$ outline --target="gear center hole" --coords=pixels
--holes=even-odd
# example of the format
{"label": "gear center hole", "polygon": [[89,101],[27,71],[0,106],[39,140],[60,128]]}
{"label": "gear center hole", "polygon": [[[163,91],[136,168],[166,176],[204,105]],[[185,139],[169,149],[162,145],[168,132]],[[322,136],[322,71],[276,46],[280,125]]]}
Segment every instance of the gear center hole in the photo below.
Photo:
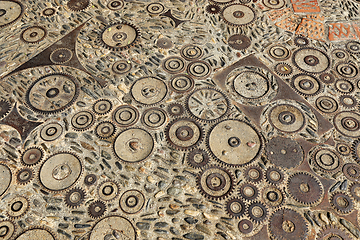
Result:
{"label": "gear center hole", "polygon": [[308,193],[310,190],[310,186],[306,183],[301,183],[300,186],[300,191],[304,193]]}
{"label": "gear center hole", "polygon": [[349,206],[349,202],[346,198],[342,197],[340,197],[336,199],[336,201],[337,205],[341,207],[341,208],[345,208]]}
{"label": "gear center hole", "polygon": [[21,201],[17,201],[15,202],[11,205],[11,209],[13,212],[17,212],[21,210],[23,207],[23,203]]}
{"label": "gear center hole", "polygon": [[0,229],[0,237],[5,237],[9,232],[9,227],[7,226],[1,226]]}
{"label": "gear center hole", "polygon": [[282,229],[286,232],[290,233],[294,231],[295,229],[295,224],[289,220],[284,220],[286,221],[283,221],[282,225]]}

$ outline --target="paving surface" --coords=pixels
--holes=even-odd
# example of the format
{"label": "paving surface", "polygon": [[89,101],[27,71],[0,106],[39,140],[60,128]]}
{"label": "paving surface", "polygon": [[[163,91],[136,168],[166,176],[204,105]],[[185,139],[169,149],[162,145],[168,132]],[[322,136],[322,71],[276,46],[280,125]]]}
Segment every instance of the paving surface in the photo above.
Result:
{"label": "paving surface", "polygon": [[137,240],[196,240],[277,239],[296,240],[309,239],[344,240],[360,238],[360,111],[360,70],[358,64],[360,56],[360,0],[181,0],[0,0],[0,220],[0,239],[37,240],[44,239]]}

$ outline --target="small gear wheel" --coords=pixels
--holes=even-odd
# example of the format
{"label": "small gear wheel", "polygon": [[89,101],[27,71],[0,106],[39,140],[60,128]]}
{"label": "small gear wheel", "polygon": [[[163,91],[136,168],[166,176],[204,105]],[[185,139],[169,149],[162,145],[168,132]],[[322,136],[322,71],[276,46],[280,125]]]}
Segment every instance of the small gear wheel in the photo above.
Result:
{"label": "small gear wheel", "polygon": [[197,186],[199,189],[201,194],[210,199],[216,200],[225,198],[233,192],[234,188],[234,178],[231,172],[230,172],[225,168],[220,167],[216,166],[209,166],[200,173],[197,177]]}
{"label": "small gear wheel", "polygon": [[19,170],[18,171],[16,174],[16,179],[18,184],[23,185],[28,184],[34,177],[34,171],[30,168],[23,168]]}
{"label": "small gear wheel", "polygon": [[345,177],[351,181],[358,182],[360,182],[360,168],[358,164],[354,163],[348,163],[343,166],[343,172]]}
{"label": "small gear wheel", "polygon": [[116,128],[114,124],[112,122],[108,121],[105,121],[100,123],[96,126],[95,131],[96,136],[102,139],[110,138],[111,137],[115,134],[116,130]]}
{"label": "small gear wheel", "polygon": [[33,26],[29,27],[24,30],[23,31],[20,36],[20,39],[26,43],[28,43],[33,44],[38,43],[43,40],[44,40],[47,35],[47,31],[44,27],[38,26]]}
{"label": "small gear wheel", "polygon": [[209,155],[205,150],[201,149],[195,149],[193,150],[187,154],[187,163],[192,167],[196,169],[205,167],[210,161],[210,159]]}
{"label": "small gear wheel", "polygon": [[2,220],[4,221],[0,221],[0,236],[2,240],[6,240],[13,239],[12,237],[16,231],[17,230],[16,225],[13,221],[7,220]]}
{"label": "small gear wheel", "polygon": [[245,183],[241,185],[239,191],[239,195],[246,201],[252,201],[256,199],[259,195],[259,192],[257,186],[256,188],[253,184],[247,183]]}
{"label": "small gear wheel", "polygon": [[265,221],[268,217],[269,211],[268,213],[268,209],[263,203],[259,202],[254,202],[250,204],[247,209],[247,215],[253,222],[257,223],[261,223]]}
{"label": "small gear wheel", "polygon": [[225,207],[226,209],[226,211],[230,217],[235,218],[237,219],[242,217],[245,214],[246,206],[245,204],[241,199],[235,198],[228,200]]}
{"label": "small gear wheel", "polygon": [[289,64],[285,63],[278,63],[275,67],[275,71],[278,75],[283,76],[288,76],[292,74],[293,70],[291,66]]}
{"label": "small gear wheel", "polygon": [[294,39],[294,44],[299,47],[304,47],[308,45],[309,44],[309,40],[306,37],[302,36],[296,36]]}
{"label": "small gear wheel", "polygon": [[207,13],[208,12],[210,14],[216,14],[220,13],[221,9],[218,5],[214,4],[209,4],[211,5],[207,5],[205,9]]}
{"label": "small gear wheel", "polygon": [[56,13],[56,9],[51,7],[47,8],[46,8],[42,11],[42,15],[46,17],[50,17],[55,15]]}
{"label": "small gear wheel", "polygon": [[284,197],[285,198],[281,190],[275,187],[266,187],[265,189],[264,187],[262,194],[262,198],[267,206],[274,208],[280,207],[284,202],[285,201]]}
{"label": "small gear wheel", "polygon": [[284,175],[283,171],[275,167],[271,167],[267,169],[265,173],[265,178],[267,182],[273,185],[277,185],[281,184],[284,180]]}
{"label": "small gear wheel", "polygon": [[120,191],[120,187],[119,187],[118,183],[117,183],[113,181],[106,181],[102,183],[101,183],[98,188],[98,196],[104,201],[111,201],[115,199],[118,195]]}
{"label": "small gear wheel", "polygon": [[16,196],[8,202],[7,212],[7,216],[10,218],[15,219],[19,218],[25,214],[28,211],[30,204],[28,199],[22,196]]}
{"label": "small gear wheel", "polygon": [[65,203],[68,207],[72,208],[76,208],[80,206],[85,200],[85,191],[82,189],[78,187],[77,187],[68,191],[65,195]]}
{"label": "small gear wheel", "polygon": [[342,95],[339,97],[339,101],[340,105],[341,105],[346,108],[356,108],[354,107],[358,106],[358,101],[354,96],[348,95]]}
{"label": "small gear wheel", "polygon": [[231,36],[230,36],[228,40],[228,43],[230,47],[236,50],[244,50],[251,46],[251,42],[250,38],[245,35],[241,34],[235,34]]}
{"label": "small gear wheel", "polygon": [[67,6],[70,10],[78,12],[76,11],[82,11],[89,7],[90,5],[90,0],[70,0],[67,2]]}
{"label": "small gear wheel", "polygon": [[353,198],[354,199],[359,202],[360,202],[360,183],[352,183],[349,187],[350,193]]}
{"label": "small gear wheel", "polygon": [[360,42],[355,41],[351,41],[346,44],[346,49],[349,53],[356,54],[360,54]]}
{"label": "small gear wheel", "polygon": [[291,84],[294,89],[301,95],[306,96],[312,96],[316,95],[320,93],[322,89],[322,85],[318,79],[311,75],[305,74],[298,74],[293,77]]}
{"label": "small gear wheel", "polygon": [[21,157],[21,163],[26,166],[32,166],[38,164],[42,159],[44,155],[43,150],[37,147],[31,147],[24,151],[24,152]]}
{"label": "small gear wheel", "polygon": [[88,213],[91,218],[95,219],[99,218],[104,215],[105,211],[106,213],[107,208],[104,202],[97,200],[89,205],[88,209]]}
{"label": "small gear wheel", "polygon": [[8,102],[4,100],[0,100],[0,119],[4,118],[10,111],[11,109],[11,104]]}
{"label": "small gear wheel", "polygon": [[347,156],[351,154],[351,147],[348,145],[344,143],[338,143],[336,146],[336,148],[337,152],[344,156]]}
{"label": "small gear wheel", "polygon": [[244,174],[246,179],[248,182],[257,183],[261,182],[263,179],[263,174],[264,174],[260,167],[255,166],[251,166],[246,169]]}
{"label": "small gear wheel", "polygon": [[93,113],[89,111],[81,111],[77,113],[71,118],[71,123],[74,130],[79,131],[83,131],[89,129],[95,122],[95,117]]}
{"label": "small gear wheel", "polygon": [[90,186],[95,184],[97,180],[97,176],[94,174],[90,174],[86,175],[84,179],[84,183],[86,186]]}
{"label": "small gear wheel", "polygon": [[54,50],[50,55],[50,59],[53,63],[58,64],[62,64],[67,62],[71,60],[73,56],[73,54],[71,50],[67,48],[61,48]]}
{"label": "small gear wheel", "polygon": [[174,103],[170,104],[167,108],[167,110],[169,114],[170,115],[174,117],[178,117],[182,115],[184,112],[184,108],[181,104],[177,103]]}
{"label": "small gear wheel", "polygon": [[334,193],[330,198],[330,203],[331,205],[338,213],[343,214],[348,214],[353,211],[354,204],[352,198],[346,194],[345,193],[337,192],[338,193]]}
{"label": "small gear wheel", "polygon": [[169,49],[173,47],[174,45],[172,41],[171,40],[171,39],[163,37],[163,38],[158,39],[156,43],[156,46],[162,49]]}

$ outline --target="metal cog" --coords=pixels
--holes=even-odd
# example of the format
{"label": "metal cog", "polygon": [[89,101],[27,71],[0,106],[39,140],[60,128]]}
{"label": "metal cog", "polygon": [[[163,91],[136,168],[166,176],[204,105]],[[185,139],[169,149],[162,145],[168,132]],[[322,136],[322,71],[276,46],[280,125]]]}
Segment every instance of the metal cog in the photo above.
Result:
{"label": "metal cog", "polygon": [[21,157],[21,164],[25,166],[33,166],[39,163],[42,159],[44,155],[44,151],[41,148],[37,147],[32,147],[25,150]]}
{"label": "metal cog", "polygon": [[348,60],[349,56],[349,53],[342,49],[334,49],[331,53],[334,59],[335,59],[339,61],[344,61]]}
{"label": "metal cog", "polygon": [[90,174],[86,175],[84,179],[84,183],[86,186],[90,186],[95,184],[97,180],[97,176],[94,174]]}
{"label": "metal cog", "polygon": [[244,202],[241,199],[237,198],[233,198],[229,200],[226,203],[225,209],[229,216],[236,219],[240,218],[245,214],[246,206]]}
{"label": "metal cog", "polygon": [[294,39],[294,44],[299,47],[304,47],[308,45],[309,44],[309,40],[306,37],[302,36],[296,36]]}
{"label": "metal cog", "polygon": [[358,139],[356,139],[352,144],[351,151],[353,158],[356,162],[360,163],[360,138]]}
{"label": "metal cog", "polygon": [[71,124],[75,131],[84,131],[90,128],[94,124],[96,119],[95,118],[94,114],[92,112],[88,111],[84,110],[86,111],[81,111],[76,113],[71,119]]}
{"label": "metal cog", "polygon": [[178,117],[182,115],[184,112],[184,108],[181,104],[177,103],[174,103],[170,104],[167,108],[167,110],[170,116],[174,117]]}
{"label": "metal cog", "polygon": [[58,239],[53,231],[47,227],[41,226],[33,226],[29,228],[28,228],[24,231],[18,235],[17,235],[15,239],[18,240],[39,240],[39,236],[41,236],[42,239],[51,240],[56,240]]}
{"label": "metal cog", "polygon": [[134,25],[130,23],[123,21],[124,22],[119,22],[111,24],[105,27],[99,35],[98,40],[97,38],[97,43],[107,49],[113,51],[122,51],[127,49],[135,45],[139,40],[141,34],[138,28]]}
{"label": "metal cog", "polygon": [[7,115],[10,111],[11,109],[11,105],[8,101],[4,100],[0,100],[0,119],[1,119]]}
{"label": "metal cog", "polygon": [[193,44],[186,44],[188,45],[184,45],[180,50],[180,55],[186,60],[190,61],[194,61],[199,59],[203,56],[204,52],[204,51],[200,46]]}
{"label": "metal cog", "polygon": [[[25,100],[30,109],[41,114],[54,114],[62,111],[71,106],[76,100],[79,95],[80,84],[76,78],[68,74],[64,73],[54,73],[47,75],[43,76],[33,82],[28,88],[25,95]],[[54,101],[58,102],[56,106],[52,104]],[[39,94],[41,94],[42,98],[39,98]]]}
{"label": "metal cog", "polygon": [[348,95],[342,95],[339,97],[339,101],[340,105],[341,105],[346,108],[356,108],[354,107],[358,106],[358,102],[356,98],[354,96]]}
{"label": "metal cog", "polygon": [[19,169],[16,174],[16,180],[18,184],[23,185],[27,184],[33,179],[35,174],[33,170],[30,168],[21,168],[23,169]]}
{"label": "metal cog", "polygon": [[217,4],[222,5],[231,3],[235,1],[236,0],[208,0],[211,2],[215,4]]}
{"label": "metal cog", "polygon": [[323,73],[319,76],[319,78],[322,82],[326,84],[330,84],[334,82],[335,80],[335,76],[331,73],[325,73],[327,72]]}
{"label": "metal cog", "polygon": [[320,50],[315,48],[309,47],[305,47],[299,49],[295,51],[294,52],[292,56],[292,61],[295,66],[300,70],[306,73],[311,74],[318,74],[322,73],[327,70],[330,66],[331,65],[331,61],[327,54]]}
{"label": "metal cog", "polygon": [[205,9],[206,12],[210,14],[216,14],[220,13],[221,9],[218,5],[214,4],[209,4],[211,5],[207,5]]}
{"label": "metal cog", "polygon": [[247,181],[256,184],[262,181],[263,180],[263,176],[264,174],[261,168],[257,166],[249,166],[245,171],[245,173],[244,174]]}
{"label": "metal cog", "polygon": [[286,208],[282,208],[274,212],[270,217],[268,228],[268,230],[271,236],[271,239],[278,240],[303,240],[307,239],[308,231],[307,223],[303,217],[297,212],[291,209]]}
{"label": "metal cog", "polygon": [[98,186],[97,191],[98,195],[102,200],[107,202],[110,201],[114,200],[119,194],[120,190],[119,184],[117,182],[110,180],[103,182]]}
{"label": "metal cog", "polygon": [[57,9],[52,7],[47,8],[43,9],[42,14],[41,12],[42,16],[46,17],[50,17],[55,15],[57,11]]}
{"label": "metal cog", "polygon": [[51,52],[50,56],[50,60],[55,64],[62,64],[67,62],[71,60],[73,56],[73,54],[71,50],[67,48],[59,48]]}
{"label": "metal cog", "polygon": [[16,196],[7,203],[8,207],[6,215],[10,218],[12,219],[16,219],[26,214],[29,209],[30,205],[29,199],[25,197],[21,196]]}
{"label": "metal cog", "polygon": [[95,131],[94,131],[96,136],[101,139],[106,139],[111,137],[115,134],[116,130],[116,127],[112,122],[108,121],[105,121],[101,122],[96,126]]}
{"label": "metal cog", "polygon": [[86,197],[85,191],[79,187],[75,187],[67,192],[65,195],[65,204],[70,208],[76,208],[80,206],[85,200],[85,195]]}
{"label": "metal cog", "polygon": [[133,99],[138,103],[149,106],[155,105],[159,103],[165,99],[168,93],[168,88],[164,81],[160,78],[154,77],[148,76],[150,77],[143,77],[136,80],[132,85],[130,89],[130,93]]}
{"label": "metal cog", "polygon": [[356,41],[351,41],[347,43],[346,44],[346,49],[349,53],[354,54],[360,54],[360,43]]}
{"label": "metal cog", "polygon": [[344,78],[349,79],[353,79],[359,76],[359,70],[357,66],[354,63],[350,62],[339,62],[334,68],[339,75]]}
{"label": "metal cog", "polygon": [[166,138],[169,144],[175,148],[179,150],[190,150],[194,148],[199,145],[202,141],[204,137],[204,131],[202,126],[193,119],[189,118],[179,118],[172,121],[166,126],[165,131]]}
{"label": "metal cog", "polygon": [[360,180],[360,168],[358,164],[354,163],[348,163],[343,166],[343,172],[346,178],[350,180],[350,181],[359,182]]}
{"label": "metal cog", "polygon": [[104,115],[108,113],[112,110],[113,105],[111,101],[107,99],[99,99],[93,104],[92,108],[94,113],[98,114],[99,115]]}
{"label": "metal cog", "polygon": [[236,50],[244,50],[251,46],[251,42],[250,38],[245,35],[241,34],[234,34],[228,38],[228,43],[230,47]]}
{"label": "metal cog", "polygon": [[210,199],[215,200],[219,200],[227,198],[233,191],[235,186],[234,185],[234,178],[232,173],[225,168],[213,165],[214,166],[209,166],[201,171],[197,177],[196,183],[199,190],[202,195]]}
{"label": "metal cog", "polygon": [[210,161],[210,159],[209,155],[205,150],[201,149],[194,149],[188,153],[186,159],[188,164],[192,167],[196,169],[202,168],[206,166]]}
{"label": "metal cog", "polygon": [[91,218],[95,219],[99,218],[104,215],[105,211],[106,213],[107,208],[104,202],[97,200],[89,205],[88,209],[88,213]]}
{"label": "metal cog", "polygon": [[332,195],[329,200],[331,205],[338,213],[343,214],[347,214],[353,211],[353,208],[354,204],[352,198],[346,194],[344,193],[339,192],[332,194]]}
{"label": "metal cog", "polygon": [[317,236],[316,240],[330,240],[334,239],[335,240],[339,239],[344,240],[352,240],[352,238],[345,232],[346,231],[341,229],[337,226],[333,225],[325,225],[327,226],[323,227],[317,235]]}
{"label": "metal cog", "polygon": [[287,185],[287,189],[289,194],[298,202],[305,205],[312,205],[318,202],[323,194],[324,193],[323,188],[319,180],[310,174],[306,172],[298,172],[293,174],[288,178]]}
{"label": "metal cog", "polygon": [[265,189],[264,187],[262,194],[262,198],[266,205],[272,208],[277,208],[281,206],[284,202],[285,201],[285,197],[282,191],[279,189],[275,187],[266,187]]}
{"label": "metal cog", "polygon": [[338,105],[337,101],[333,98],[329,96],[321,96],[316,99],[315,104],[318,110],[319,110],[322,112],[330,114],[335,113],[338,109]]}
{"label": "metal cog", "polygon": [[351,154],[351,150],[350,146],[346,145],[348,144],[342,143],[338,143],[336,146],[336,148],[337,152],[344,156],[347,156]]}
{"label": "metal cog", "polygon": [[291,85],[295,90],[295,91],[301,95],[306,96],[314,96],[318,94],[322,91],[322,86],[319,80],[313,76],[312,75],[302,74],[296,74],[292,79]]}
{"label": "metal cog", "polygon": [[268,209],[263,203],[259,202],[252,202],[248,207],[246,212],[248,217],[255,223],[261,223],[265,221],[268,217],[269,211],[268,213]]}
{"label": "metal cog", "polygon": [[275,167],[271,167],[267,169],[265,173],[265,178],[267,182],[273,185],[277,185],[282,183],[284,180],[285,176],[282,170],[279,169]]}
{"label": "metal cog", "polygon": [[221,16],[224,22],[229,25],[235,27],[239,27],[246,26],[250,24],[255,21],[256,18],[256,14],[254,10],[250,7],[246,5],[240,4],[235,3],[235,4],[226,5],[222,10],[221,12]]}
{"label": "metal cog", "polygon": [[44,40],[47,35],[47,31],[44,27],[38,26],[31,26],[22,31],[20,38],[23,42],[33,44],[38,43],[43,40]]}
{"label": "metal cog", "polygon": [[360,202],[360,183],[355,182],[353,183],[349,186],[349,190],[352,197],[354,199],[359,202]]}
{"label": "metal cog", "polygon": [[201,88],[197,89],[188,95],[185,106],[190,115],[200,121],[207,122],[213,122],[218,121],[226,116],[230,108],[230,102],[228,98],[225,94],[218,90],[213,88]]}
{"label": "metal cog", "polygon": [[163,12],[165,9],[164,5],[163,5],[160,3],[150,3],[146,8],[147,11],[151,14],[157,15]]}
{"label": "metal cog", "polygon": [[271,58],[272,58],[277,61],[283,61],[289,59],[291,55],[291,51],[287,48],[284,46],[280,44],[273,44],[275,45],[271,45],[268,49],[267,52]]}
{"label": "metal cog", "polygon": [[246,201],[251,201],[255,200],[259,196],[259,192],[257,187],[252,184],[248,183],[245,183],[241,185],[239,189],[239,194],[243,200],[244,199]]}
{"label": "metal cog", "polygon": [[67,7],[71,10],[76,12],[85,10],[86,9],[90,6],[90,0],[69,0],[67,3]]}
{"label": "metal cog", "polygon": [[353,92],[355,88],[353,83],[345,79],[338,79],[334,84],[334,88],[340,93],[344,94],[348,94]]}
{"label": "metal cog", "polygon": [[0,236],[2,240],[8,240],[13,239],[12,237],[17,230],[16,223],[11,220],[4,220],[0,222],[1,235]]}
{"label": "metal cog", "polygon": [[315,165],[317,169],[325,173],[330,173],[332,174],[340,171],[343,164],[342,165],[342,160],[338,154],[336,152],[329,148],[319,148],[311,154],[311,162]]}
{"label": "metal cog", "polygon": [[275,69],[274,67],[276,73],[281,76],[288,76],[292,74],[293,70],[291,66],[289,64],[285,63],[278,63],[277,65],[276,63]]}

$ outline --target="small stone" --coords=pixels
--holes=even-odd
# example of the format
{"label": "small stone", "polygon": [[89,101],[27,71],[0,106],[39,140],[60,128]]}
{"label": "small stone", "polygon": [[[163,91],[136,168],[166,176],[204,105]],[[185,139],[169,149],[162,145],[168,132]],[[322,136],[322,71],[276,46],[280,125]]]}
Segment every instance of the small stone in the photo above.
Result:
{"label": "small stone", "polygon": [[163,191],[159,191],[159,192],[155,194],[155,198],[159,198],[165,195],[166,193]]}
{"label": "small stone", "polygon": [[210,229],[203,224],[197,224],[196,227],[197,230],[202,232],[208,235],[211,235],[211,233]]}
{"label": "small stone", "polygon": [[175,235],[180,235],[180,231],[173,227],[170,227],[170,232]]}
{"label": "small stone", "polygon": [[136,225],[139,229],[144,230],[149,230],[150,228],[150,224],[145,222],[139,222],[137,223],[136,224]]}
{"label": "small stone", "polygon": [[156,181],[151,175],[147,177],[147,181],[151,183],[155,183]]}
{"label": "small stone", "polygon": [[256,143],[254,142],[248,142],[247,145],[252,148],[256,146]]}
{"label": "small stone", "polygon": [[155,227],[160,228],[164,228],[168,227],[168,223],[164,222],[159,222],[155,224]]}
{"label": "small stone", "polygon": [[171,204],[168,206],[172,209],[178,209],[181,207],[179,205],[175,204]]}
{"label": "small stone", "polygon": [[191,224],[195,224],[199,221],[198,220],[192,217],[187,217],[184,219],[187,223]]}
{"label": "small stone", "polygon": [[182,236],[184,237],[184,238],[192,240],[203,240],[204,238],[204,236],[200,234],[194,233],[188,233]]}
{"label": "small stone", "polygon": [[218,216],[211,214],[207,213],[203,213],[204,217],[210,220],[217,220],[220,218]]}
{"label": "small stone", "polygon": [[184,213],[191,216],[197,216],[201,213],[199,211],[191,210],[185,210]]}
{"label": "small stone", "polygon": [[182,189],[174,187],[172,187],[167,190],[167,194],[174,196],[177,196],[181,194],[182,193]]}

